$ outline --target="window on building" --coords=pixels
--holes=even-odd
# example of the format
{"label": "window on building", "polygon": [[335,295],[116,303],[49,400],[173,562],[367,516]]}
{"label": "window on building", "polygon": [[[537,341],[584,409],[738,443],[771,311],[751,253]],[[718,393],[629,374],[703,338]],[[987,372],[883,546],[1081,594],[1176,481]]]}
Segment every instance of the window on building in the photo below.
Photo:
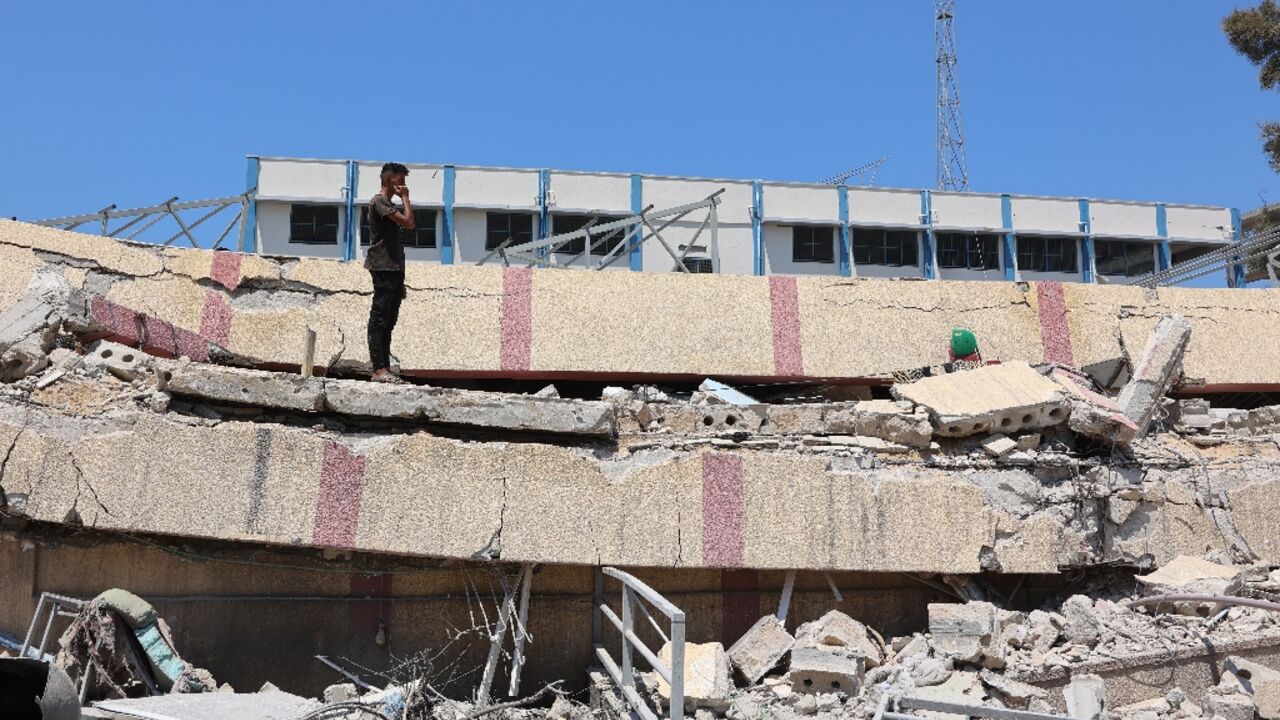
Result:
{"label": "window on building", "polygon": [[338,244],[338,227],[339,207],[332,205],[319,205],[293,204],[290,211],[290,229],[289,242],[305,244]]}
{"label": "window on building", "polygon": [[[557,214],[552,215],[552,234],[561,234],[580,230],[595,218],[597,226],[616,221],[621,218],[608,216],[597,216],[582,214]],[[593,237],[592,255],[605,256],[626,239],[629,230],[625,228],[615,232],[607,241],[601,242],[609,233]],[[583,253],[586,248],[586,238],[576,238],[559,247],[555,252],[559,254],[576,255]]]}
{"label": "window on building", "polygon": [[533,241],[533,215],[528,213],[514,213],[488,212],[485,217],[487,222],[485,249],[489,251],[494,250],[506,240],[511,239],[507,247]]}
{"label": "window on building", "polygon": [[[401,232],[402,243],[407,248],[436,248],[436,218],[437,210],[431,209],[415,209],[413,213],[415,229],[411,232]],[[368,206],[360,208],[360,244],[366,246],[370,245],[370,231],[368,219]]]}
{"label": "window on building", "polygon": [[1018,235],[1017,241],[1018,270],[1032,272],[1045,272],[1074,273],[1078,272],[1077,257],[1077,242],[1074,237],[1028,236]]}
{"label": "window on building", "polygon": [[1117,240],[1094,240],[1097,274],[1113,276],[1137,276],[1152,272],[1154,268],[1154,247],[1152,243]]}
{"label": "window on building", "polygon": [[793,236],[793,262],[803,262],[834,263],[834,228],[827,226],[793,226],[792,230]]}
{"label": "window on building", "polygon": [[855,265],[918,266],[918,239],[916,231],[893,230],[878,228],[852,228],[853,257]]}
{"label": "window on building", "polygon": [[712,259],[703,257],[686,257],[683,262],[690,273],[713,273],[713,268]]}
{"label": "window on building", "polygon": [[944,268],[978,270],[994,270],[999,268],[999,236],[968,233],[939,233],[936,237],[939,267]]}

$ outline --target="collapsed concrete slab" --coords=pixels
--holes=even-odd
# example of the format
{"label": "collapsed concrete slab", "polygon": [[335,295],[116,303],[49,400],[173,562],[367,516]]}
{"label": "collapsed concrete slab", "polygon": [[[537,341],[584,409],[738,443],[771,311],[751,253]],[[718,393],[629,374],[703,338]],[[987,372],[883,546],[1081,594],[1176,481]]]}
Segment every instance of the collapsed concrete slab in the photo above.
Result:
{"label": "collapsed concrete slab", "polygon": [[1117,402],[1091,389],[1088,378],[1060,366],[1052,369],[1050,375],[1066,393],[1071,409],[1067,424],[1071,430],[1082,435],[1120,444],[1128,444],[1138,433],[1138,426],[1124,414]]}
{"label": "collapsed concrete slab", "polygon": [[1117,402],[1125,416],[1137,426],[1139,435],[1144,433],[1170,385],[1181,371],[1182,358],[1191,336],[1191,324],[1186,318],[1176,315],[1163,318],[1156,324],[1139,359],[1133,369],[1133,376],[1121,391]]}
{"label": "collapsed concrete slab", "polygon": [[[691,714],[700,708],[722,713],[727,709],[729,696],[733,686],[730,676],[729,658],[721,644],[717,643],[685,643],[683,686],[685,711]],[[657,692],[669,708],[671,700],[671,689],[669,684],[655,673]],[[657,656],[669,669],[672,659],[672,649],[670,643],[665,643]]]}
{"label": "collapsed concrete slab", "polygon": [[1037,372],[1026,363],[1013,362],[926,378],[912,383],[896,385],[892,388],[895,397],[913,402],[928,409],[938,435],[956,437],[995,432],[1009,432],[1053,426],[1065,422],[1070,409],[1060,386]]}
{"label": "collapsed concrete slab", "polygon": [[733,666],[749,686],[760,681],[768,671],[777,666],[791,649],[794,643],[793,638],[774,615],[764,615],[744,635],[729,648],[728,654]]}

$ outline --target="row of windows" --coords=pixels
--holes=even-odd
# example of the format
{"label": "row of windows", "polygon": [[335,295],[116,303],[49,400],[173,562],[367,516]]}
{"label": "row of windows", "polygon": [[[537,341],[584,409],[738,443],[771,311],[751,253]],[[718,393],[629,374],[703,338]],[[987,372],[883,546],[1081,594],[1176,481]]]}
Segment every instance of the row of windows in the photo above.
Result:
{"label": "row of windows", "polygon": [[[852,228],[853,260],[856,265],[918,266],[918,232],[910,230]],[[937,233],[938,264],[943,269],[999,270],[999,234]],[[1023,271],[1078,273],[1076,238],[1044,236],[1017,236],[1018,267]],[[1097,271],[1100,275],[1133,277],[1154,270],[1154,249],[1151,243],[1097,239],[1095,245]],[[338,244],[339,206],[295,204],[291,206],[289,242],[307,244]],[[792,227],[793,262],[801,263],[835,263],[835,227],[814,225]],[[486,214],[486,251],[493,250],[510,238],[509,246],[533,240],[533,215],[526,213],[491,213]],[[406,248],[436,248],[436,209],[414,209],[415,230],[401,233]],[[552,227],[557,234],[580,230],[595,218],[587,214],[554,214]],[[604,256],[625,240],[625,231],[618,231],[603,242],[597,237],[590,254]],[[577,238],[556,248],[557,254],[578,255],[586,250],[586,238]],[[360,207],[360,244],[369,245],[369,227],[366,207]],[[688,260],[698,266],[692,272],[710,272],[710,260]],[[599,217],[597,225],[614,221],[614,217]]]}

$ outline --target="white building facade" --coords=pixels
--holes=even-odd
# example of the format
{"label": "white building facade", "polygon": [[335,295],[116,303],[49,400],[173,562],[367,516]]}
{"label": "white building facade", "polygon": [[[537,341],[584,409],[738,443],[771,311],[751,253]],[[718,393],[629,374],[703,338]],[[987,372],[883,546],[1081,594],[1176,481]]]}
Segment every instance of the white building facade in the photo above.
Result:
{"label": "white building facade", "polygon": [[[509,246],[631,216],[651,207],[653,212],[701,201],[719,191],[713,244],[700,217],[689,216],[661,228],[662,240],[641,241],[643,229],[620,233],[590,249],[592,258],[615,256],[607,270],[679,272],[678,254],[689,271],[720,273],[1094,282],[1121,282],[1235,241],[1240,237],[1239,212],[1225,207],[1070,198],[584,172],[406,163],[418,229],[406,237],[408,259],[449,264],[502,263],[493,251],[505,242]],[[246,220],[253,248],[259,253],[360,259],[367,226],[363,220],[367,202],[378,190],[381,161],[325,160],[250,156],[247,187],[257,189]],[[546,254],[546,263],[561,264],[587,253],[582,238]]]}

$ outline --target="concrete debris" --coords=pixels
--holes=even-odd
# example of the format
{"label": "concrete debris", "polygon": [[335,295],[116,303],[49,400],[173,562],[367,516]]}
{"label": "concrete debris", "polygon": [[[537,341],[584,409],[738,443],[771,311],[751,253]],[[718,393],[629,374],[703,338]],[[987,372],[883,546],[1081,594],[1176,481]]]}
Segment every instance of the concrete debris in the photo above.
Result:
{"label": "concrete debris", "polygon": [[946,603],[932,603],[928,605],[929,629],[933,637],[933,647],[938,652],[964,662],[978,663],[987,657],[998,658],[1001,654],[996,639],[997,608],[989,602],[969,602],[964,604]]}
{"label": "concrete debris", "polygon": [[821,693],[837,693],[856,694],[860,691],[864,670],[864,658],[858,651],[850,649],[828,649],[811,646],[792,649],[789,676],[793,692],[810,694]]}
{"label": "concrete debris", "polygon": [[1042,439],[1041,433],[1027,433],[1016,438],[1016,445],[1018,450],[1025,451],[1031,451],[1036,449],[1040,446]]}
{"label": "concrete debris", "polygon": [[818,619],[800,626],[796,633],[796,646],[831,651],[850,650],[865,659],[865,667],[869,669],[880,666],[884,660],[883,650],[878,643],[873,640],[870,633],[865,625],[837,610],[831,610]]}
{"label": "concrete debris", "polygon": [[124,381],[128,382],[139,378],[153,359],[149,354],[121,344],[104,340],[100,340],[89,347],[82,363],[87,369],[107,372]]}
{"label": "concrete debris", "polygon": [[[692,713],[701,708],[723,713],[728,708],[728,699],[733,687],[731,678],[729,656],[719,642],[698,644],[686,642],[684,657],[684,696],[686,712]],[[657,690],[665,706],[670,706],[670,685],[654,672]],[[659,658],[669,669],[672,656],[671,643],[664,644],[659,653]]]}
{"label": "concrete debris", "polygon": [[172,695],[102,701],[94,703],[94,709],[110,713],[107,717],[151,720],[294,720],[323,707],[317,701],[283,692],[278,691],[266,693],[219,693],[179,696]]}
{"label": "concrete debris", "polygon": [[1247,695],[1216,688],[1205,695],[1202,705],[1205,714],[1210,715],[1213,720],[1254,720],[1257,713],[1257,709],[1253,700]]}
{"label": "concrete debris", "polygon": [[1165,316],[1156,324],[1138,361],[1134,366],[1132,379],[1121,390],[1117,403],[1125,416],[1137,426],[1139,435],[1145,433],[1166,392],[1181,373],[1181,361],[1191,335],[1191,325],[1183,316]]}
{"label": "concrete debris", "polygon": [[794,638],[786,630],[774,614],[769,614],[762,617],[737,641],[728,650],[729,659],[744,681],[748,684],[756,684],[767,673],[779,664],[787,653],[792,649]]}
{"label": "concrete debris", "polygon": [[1256,662],[1237,656],[1230,656],[1224,663],[1224,670],[1234,675],[1242,690],[1251,697],[1259,716],[1265,720],[1280,720],[1280,672]]}
{"label": "concrete debris", "polygon": [[1095,612],[1093,599],[1083,595],[1072,595],[1062,606],[1061,613],[1065,620],[1063,634],[1069,642],[1086,646],[1091,648],[1097,645],[1101,636],[1101,624]]}
{"label": "concrete debris", "polygon": [[11,382],[39,372],[48,366],[48,355],[62,321],[62,312],[69,289],[65,279],[57,272],[37,272],[32,275],[25,293],[12,304],[0,312],[0,382]]}
{"label": "concrete debris", "polygon": [[758,400],[726,384],[708,378],[699,385],[698,390],[702,394],[702,398],[706,404],[725,404],[746,407],[760,405]]}
{"label": "concrete debris", "polygon": [[353,683],[342,683],[329,686],[325,690],[323,694],[323,700],[325,704],[330,704],[340,702],[346,702],[355,699],[358,695],[356,687]]}
{"label": "concrete debris", "polygon": [[1053,426],[1065,422],[1070,410],[1065,394],[1060,386],[1037,372],[1024,362],[1011,362],[943,375],[929,377],[907,384],[894,385],[891,390],[896,398],[909,401],[928,409],[937,434],[948,437],[956,437],[995,432],[1012,432]]}
{"label": "concrete debris", "polygon": [[917,411],[908,403],[885,400],[871,400],[832,407],[824,416],[825,432],[836,434],[845,433],[875,437],[913,447],[922,448],[928,446],[932,438],[932,431],[927,412],[922,408]]}
{"label": "concrete debris", "polygon": [[[1149,574],[1136,576],[1136,580],[1148,589],[1148,595],[1158,595],[1172,593],[1186,593],[1228,595],[1233,594],[1242,586],[1243,574],[1240,568],[1214,563],[1197,557],[1181,555]],[[1172,605],[1184,614],[1199,615],[1209,611],[1215,603],[1176,602]]]}
{"label": "concrete debris", "polygon": [[548,398],[559,398],[561,397],[557,388],[553,384],[549,384],[532,394],[533,397]]}
{"label": "concrete debris", "polygon": [[1130,442],[1138,433],[1137,425],[1124,414],[1118,404],[1109,398],[1094,391],[1090,386],[1087,378],[1061,366],[1052,368],[1051,376],[1065,392],[1071,409],[1067,422],[1069,429],[1079,434],[1122,445]]}
{"label": "concrete debris", "polygon": [[1073,676],[1070,682],[1063,691],[1068,713],[1071,717],[1080,720],[1103,720],[1106,716],[1107,711],[1106,694],[1106,685],[1102,678],[1093,674],[1082,674]]}
{"label": "concrete debris", "polygon": [[1002,458],[1019,449],[1019,443],[1002,433],[995,433],[982,440],[980,445],[987,454],[994,458]]}

